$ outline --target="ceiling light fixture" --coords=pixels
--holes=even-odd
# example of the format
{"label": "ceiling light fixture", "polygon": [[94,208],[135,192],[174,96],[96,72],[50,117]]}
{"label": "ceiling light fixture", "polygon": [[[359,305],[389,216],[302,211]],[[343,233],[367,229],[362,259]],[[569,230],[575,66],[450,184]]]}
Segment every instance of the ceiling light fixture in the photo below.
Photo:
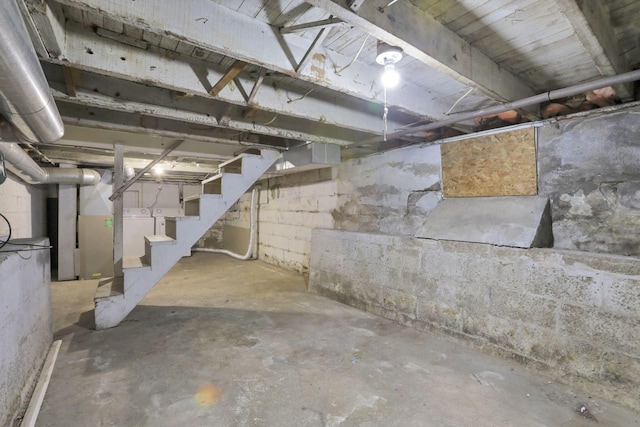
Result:
{"label": "ceiling light fixture", "polygon": [[388,110],[387,103],[387,89],[397,86],[400,80],[400,76],[394,65],[402,59],[402,49],[388,44],[379,40],[377,44],[377,51],[376,62],[379,64],[384,66],[384,70],[381,76],[381,82],[383,86],[384,98],[384,104],[383,121],[384,125],[383,138],[386,142]]}

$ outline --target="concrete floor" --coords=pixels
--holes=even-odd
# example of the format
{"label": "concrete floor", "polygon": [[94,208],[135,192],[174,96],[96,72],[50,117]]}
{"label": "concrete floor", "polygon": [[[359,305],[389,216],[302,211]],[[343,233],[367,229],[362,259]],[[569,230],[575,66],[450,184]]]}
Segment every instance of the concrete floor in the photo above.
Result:
{"label": "concrete floor", "polygon": [[411,329],[306,292],[302,277],[258,261],[242,262],[218,255],[200,253],[181,261],[118,328],[98,332],[91,330],[95,281],[53,283],[54,334],[64,341],[37,424],[50,427],[94,426],[428,426],[640,426],[640,416],[599,399],[585,396],[512,362],[478,352],[447,339]]}

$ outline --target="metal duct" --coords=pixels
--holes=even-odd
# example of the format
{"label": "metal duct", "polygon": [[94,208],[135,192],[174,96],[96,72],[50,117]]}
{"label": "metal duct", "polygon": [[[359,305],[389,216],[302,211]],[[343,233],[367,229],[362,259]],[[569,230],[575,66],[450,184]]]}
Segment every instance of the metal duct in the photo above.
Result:
{"label": "metal duct", "polygon": [[80,169],[42,168],[17,144],[13,135],[8,132],[8,127],[5,123],[0,123],[0,152],[4,155],[7,168],[22,180],[30,184],[67,184],[94,185],[100,182],[101,176],[97,171],[89,169]]}
{"label": "metal duct", "polygon": [[60,139],[64,133],[63,123],[50,91],[49,87],[39,62],[17,4],[15,0],[1,0],[0,5],[0,113],[30,142],[52,143]]}

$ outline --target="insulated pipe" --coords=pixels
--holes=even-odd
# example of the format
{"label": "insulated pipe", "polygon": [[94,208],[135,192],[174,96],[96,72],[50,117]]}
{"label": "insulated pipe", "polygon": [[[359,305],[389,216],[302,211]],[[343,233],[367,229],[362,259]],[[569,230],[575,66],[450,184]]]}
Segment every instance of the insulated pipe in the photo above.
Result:
{"label": "insulated pipe", "polygon": [[0,115],[4,116],[28,141],[35,143],[52,143],[60,139],[64,133],[64,126],[30,38],[18,7],[16,0],[1,0],[0,5]]}
{"label": "insulated pipe", "polygon": [[15,141],[15,136],[10,134],[7,138],[8,125],[4,123],[0,123],[0,151],[4,156],[7,168],[21,179],[29,184],[67,184],[94,185],[100,182],[101,176],[97,171],[89,169],[81,169],[41,168]]}
{"label": "insulated pipe", "polygon": [[[527,107],[545,102],[576,95],[592,90],[638,80],[640,79],[640,69],[625,73],[607,77],[590,82],[580,84],[561,89],[551,91],[509,103],[474,111],[474,112],[457,114],[447,119],[406,129],[388,134],[386,139],[391,139],[418,132],[436,129],[464,121],[488,115],[496,114],[507,111]],[[356,143],[355,146],[363,146],[376,143],[383,142],[383,137],[375,137],[366,140],[360,143]]]}
{"label": "insulated pipe", "polygon": [[256,235],[257,233],[256,201],[257,187],[254,187],[252,191],[250,213],[250,239],[246,253],[243,255],[237,254],[231,251],[225,249],[203,248],[192,248],[192,251],[197,252],[219,253],[227,255],[240,260],[248,260],[251,258]]}

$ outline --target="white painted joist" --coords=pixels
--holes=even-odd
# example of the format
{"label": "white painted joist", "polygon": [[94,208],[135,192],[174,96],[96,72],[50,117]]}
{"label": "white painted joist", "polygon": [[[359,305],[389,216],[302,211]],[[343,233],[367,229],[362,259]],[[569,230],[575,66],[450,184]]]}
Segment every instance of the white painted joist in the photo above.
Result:
{"label": "white painted joist", "polygon": [[[582,1],[580,5],[574,0],[556,0],[556,5],[563,16],[569,23],[582,44],[595,63],[601,75],[605,76],[619,74],[630,71],[624,57],[620,55],[616,37],[608,10],[601,0]],[[632,84],[617,85],[618,95],[624,99],[629,99],[633,97]]]}
{"label": "white painted joist", "polygon": [[[208,0],[192,0],[177,7],[173,0],[159,0],[152,2],[121,0],[59,0],[63,4],[99,13],[127,24],[195,45],[203,49],[261,66],[268,69],[284,73],[321,86],[365,100],[383,103],[383,93],[379,78],[380,70],[357,61],[338,75],[334,69],[333,64],[348,64],[352,58],[331,51],[331,61],[323,54],[314,55],[309,66],[297,74],[289,56],[299,63],[309,48],[309,41],[297,34],[279,35],[279,29],[268,24]],[[429,93],[425,88],[414,85],[408,85],[403,88],[404,94],[400,102],[392,107],[428,118],[442,118],[442,106],[423,101],[429,98]],[[282,40],[286,46],[281,45]]]}
{"label": "white painted joist", "polygon": [[[39,151],[52,160],[57,162],[64,163],[65,161],[70,164],[81,164],[93,166],[111,166],[114,162],[114,156],[110,154],[97,154],[94,152],[80,152],[58,146],[55,149],[39,147]],[[218,172],[218,167],[213,165],[200,162],[198,164],[171,160],[162,160],[160,164],[167,167],[171,172],[205,174],[212,174]],[[142,169],[150,163],[150,159],[125,156],[125,163],[138,170]],[[128,147],[124,144],[126,148],[124,152],[129,153]],[[173,151],[171,156],[176,158]]]}
{"label": "white painted joist", "polygon": [[258,143],[258,135],[240,135],[227,132],[223,132],[219,129],[207,127],[200,129],[195,127],[191,124],[152,117],[139,116],[118,111],[112,111],[101,109],[98,114],[91,115],[89,109],[79,105],[58,100],[58,108],[65,124],[97,129],[112,130],[134,133],[141,133],[154,136],[182,139],[231,145],[238,145],[242,143]]}
{"label": "white painted joist", "polygon": [[57,3],[40,0],[19,0],[21,8],[26,8],[29,12],[26,22],[32,37],[37,33],[38,40],[34,40],[34,46],[38,54],[42,57],[50,57],[56,58],[62,53],[62,45],[64,37],[64,25],[65,19],[63,15],[63,10],[61,5]]}
{"label": "white painted joist", "polygon": [[[118,142],[126,146],[127,153],[144,153],[148,155],[156,155],[161,153],[163,149],[163,144],[169,143],[175,137],[160,137],[152,135],[112,129],[100,129],[93,127],[86,127],[65,123],[65,136],[55,143],[55,147],[90,148],[112,151],[114,143]],[[238,149],[238,145],[223,144],[206,141],[195,141],[187,138],[181,146],[172,152],[172,156],[177,158],[200,159],[207,161],[222,161],[230,159]]]}
{"label": "white painted joist", "polygon": [[475,48],[427,14],[408,1],[398,1],[382,13],[377,9],[387,4],[388,0],[367,0],[355,13],[341,0],[307,0],[311,4],[322,9],[380,40],[402,48],[405,52],[433,69],[443,73],[464,84],[477,89],[494,99],[502,101],[511,101],[534,95],[533,90],[523,81],[491,60],[488,56]]}
{"label": "white painted joist", "polygon": [[149,116],[173,120],[203,126],[207,126],[273,136],[282,138],[329,143],[343,145],[348,145],[356,141],[323,136],[317,134],[244,122],[232,119],[219,121],[216,117],[204,114],[161,105],[119,100],[106,95],[78,88],[74,97],[69,96],[61,90],[60,85],[54,84],[52,88],[54,99],[80,105],[108,110]]}
{"label": "white painted joist", "polygon": [[[110,39],[99,37],[87,28],[68,21],[64,47],[63,60],[51,60],[51,62],[126,80],[133,81],[200,96],[210,97],[203,80],[211,85],[218,81],[225,72],[224,68],[208,62],[150,47],[145,51]],[[264,84],[256,94],[252,106],[274,113],[321,122],[326,124],[369,133],[381,133],[380,119],[363,108],[355,108],[345,104],[342,96],[331,99],[320,99],[311,93],[304,97],[305,92]],[[246,102],[239,90],[235,90],[235,84],[231,84],[215,98],[228,103],[245,106]],[[244,76],[237,76],[245,87],[252,87],[254,81]],[[400,127],[402,123],[390,122],[390,127]]]}

